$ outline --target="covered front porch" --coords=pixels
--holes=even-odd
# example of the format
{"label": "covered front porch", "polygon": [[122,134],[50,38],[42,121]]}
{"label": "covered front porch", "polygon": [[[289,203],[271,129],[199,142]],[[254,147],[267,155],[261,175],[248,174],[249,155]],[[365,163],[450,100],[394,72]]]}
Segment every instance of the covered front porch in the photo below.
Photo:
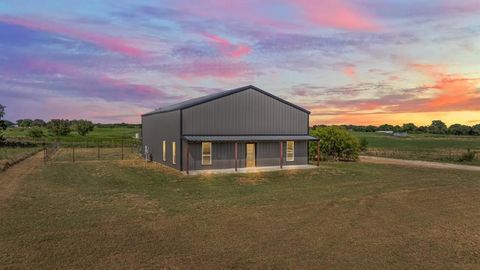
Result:
{"label": "covered front porch", "polygon": [[287,165],[282,167],[276,166],[255,167],[251,167],[224,169],[199,170],[184,171],[185,174],[194,175],[207,175],[218,174],[241,173],[252,173],[269,172],[283,170],[293,170],[312,169],[318,167],[314,165],[307,164],[305,165]]}
{"label": "covered front porch", "polygon": [[[269,167],[279,169],[286,167],[294,168],[298,166],[308,165],[308,141],[318,141],[317,138],[306,135],[289,135],[281,136],[257,135],[255,136],[183,136],[183,170],[187,175],[192,171],[216,171],[223,170],[222,173],[230,172],[248,172]],[[317,143],[317,153],[319,148]]]}

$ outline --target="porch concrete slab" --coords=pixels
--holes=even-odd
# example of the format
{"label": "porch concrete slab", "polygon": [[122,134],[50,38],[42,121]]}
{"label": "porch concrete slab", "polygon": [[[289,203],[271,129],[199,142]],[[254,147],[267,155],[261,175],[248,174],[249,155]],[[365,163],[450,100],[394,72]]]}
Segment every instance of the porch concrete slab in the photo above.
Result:
{"label": "porch concrete slab", "polygon": [[[198,175],[221,174],[244,173],[272,172],[271,171],[293,170],[308,169],[319,168],[314,165],[285,165],[282,170],[279,166],[268,166],[264,167],[244,168],[238,168],[237,172],[234,168],[223,169],[201,170],[193,170],[189,171],[189,175]],[[183,173],[186,174],[185,170]]]}

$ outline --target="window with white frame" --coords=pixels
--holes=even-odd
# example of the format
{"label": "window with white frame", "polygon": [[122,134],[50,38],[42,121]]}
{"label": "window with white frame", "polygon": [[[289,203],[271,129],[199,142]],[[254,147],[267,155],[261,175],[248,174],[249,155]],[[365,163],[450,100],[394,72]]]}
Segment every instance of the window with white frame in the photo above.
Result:
{"label": "window with white frame", "polygon": [[162,153],[163,157],[163,161],[166,161],[166,142],[164,139],[163,143],[163,147],[162,148],[163,152]]}
{"label": "window with white frame", "polygon": [[286,161],[294,161],[294,141],[287,141],[286,157]]}
{"label": "window with white frame", "polygon": [[201,164],[204,165],[211,165],[212,163],[212,143],[210,142],[202,142],[202,157]]}
{"label": "window with white frame", "polygon": [[176,142],[172,142],[172,164],[176,164]]}

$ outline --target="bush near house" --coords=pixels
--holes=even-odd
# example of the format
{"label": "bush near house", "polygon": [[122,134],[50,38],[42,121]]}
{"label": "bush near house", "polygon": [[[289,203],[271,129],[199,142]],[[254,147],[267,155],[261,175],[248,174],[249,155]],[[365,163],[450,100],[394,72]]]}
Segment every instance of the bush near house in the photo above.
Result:
{"label": "bush near house", "polygon": [[366,151],[368,147],[368,141],[365,137],[361,137],[359,143],[360,141],[360,150],[362,151]]}
{"label": "bush near house", "polygon": [[[361,149],[361,145],[359,139],[342,127],[334,126],[328,127],[317,127],[311,130],[310,133],[311,136],[316,137],[320,139],[320,151],[322,155],[332,158],[335,160],[350,161],[358,159]],[[316,147],[316,142],[312,142],[310,145],[310,156],[315,157],[317,153]]]}

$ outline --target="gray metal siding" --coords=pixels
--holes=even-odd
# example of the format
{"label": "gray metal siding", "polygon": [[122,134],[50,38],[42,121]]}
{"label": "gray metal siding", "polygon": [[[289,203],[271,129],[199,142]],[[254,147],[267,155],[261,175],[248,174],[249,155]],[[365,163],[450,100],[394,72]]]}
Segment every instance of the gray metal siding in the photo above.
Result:
{"label": "gray metal siding", "polygon": [[276,135],[299,135],[308,134],[308,114],[298,109],[266,95],[254,90],[250,89],[188,108],[183,110],[183,135]]}
{"label": "gray metal siding", "polygon": [[[257,143],[257,166],[275,166],[280,165],[280,142],[264,142],[260,143]],[[307,164],[307,141],[295,141],[294,148],[294,161],[286,161],[286,142],[283,142],[283,165],[302,165]]]}
{"label": "gray metal siding", "polygon": [[[170,112],[155,114],[142,117],[142,126],[143,146],[147,145],[154,161],[174,168],[180,170],[181,157],[180,152],[181,147],[180,130],[180,111],[174,111]],[[176,164],[173,164],[172,159],[172,142],[176,142]],[[163,140],[166,140],[166,161],[163,161]]]}
{"label": "gray metal siding", "polygon": [[[201,143],[189,143],[189,149],[190,153],[189,160],[189,170],[222,169],[235,167],[234,150],[234,143],[214,143],[212,145],[212,165],[201,165]],[[280,166],[280,142],[256,142],[256,167],[269,166]],[[295,160],[291,162],[286,162],[286,142],[283,143],[283,163],[285,166],[292,165],[300,165],[307,164],[307,141],[295,141]],[[238,167],[241,168],[246,166],[246,147],[245,143],[238,143]],[[186,160],[184,160],[184,171],[186,168]],[[184,143],[184,149],[186,152],[186,143]]]}

